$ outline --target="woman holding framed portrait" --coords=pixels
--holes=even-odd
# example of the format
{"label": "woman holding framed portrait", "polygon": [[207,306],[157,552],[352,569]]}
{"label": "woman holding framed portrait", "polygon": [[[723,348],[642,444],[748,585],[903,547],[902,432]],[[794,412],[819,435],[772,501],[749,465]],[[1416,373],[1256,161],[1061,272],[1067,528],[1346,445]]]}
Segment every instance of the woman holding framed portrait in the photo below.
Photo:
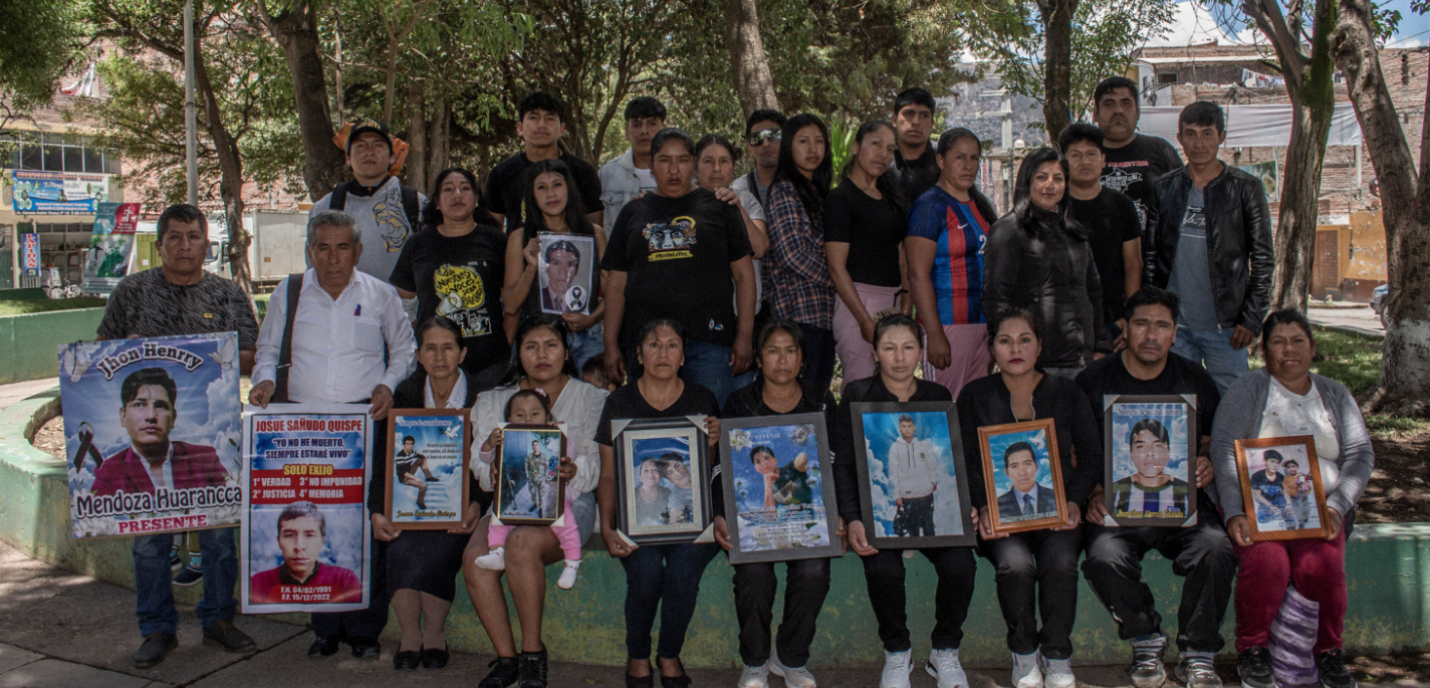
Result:
{"label": "woman holding framed portrait", "polygon": [[[1007,645],[1015,657],[1011,684],[1016,688],[1072,688],[1075,682],[1070,659],[1078,589],[1078,561],[1083,543],[1078,525],[1083,504],[1102,478],[1102,447],[1092,408],[1081,388],[1073,380],[1045,373],[1036,367],[1041,348],[1039,320],[1031,310],[1007,309],[991,317],[988,326],[991,354],[1000,372],[966,384],[958,400],[959,421],[969,466],[971,498],[977,508],[982,552],[995,566],[999,601],[1008,627]],[[977,429],[1051,419],[1057,437],[1014,442],[997,452],[984,451]],[[1019,521],[1050,510],[1066,516],[1053,528],[1021,530]],[[986,486],[990,481],[1004,493],[991,505]],[[998,509],[1005,526],[996,530],[990,509]],[[1057,456],[1057,471],[1043,460]],[[1063,505],[1051,501],[1060,492]],[[1062,482],[1052,484],[1059,473]]]}
{"label": "woman holding framed portrait", "polygon": [[[1289,584],[1320,607],[1317,634],[1312,650],[1322,683],[1330,688],[1349,688],[1357,683],[1345,667],[1341,652],[1347,593],[1345,570],[1345,536],[1355,519],[1355,508],[1366,487],[1375,463],[1372,444],[1356,400],[1341,383],[1309,372],[1315,353],[1314,334],[1305,316],[1291,309],[1271,313],[1260,332],[1267,367],[1245,374],[1229,387],[1218,409],[1212,430],[1211,459],[1217,471],[1216,486],[1228,533],[1240,560],[1235,592],[1238,669],[1243,685],[1265,688],[1274,683],[1269,650],[1270,629]],[[1272,497],[1299,494],[1294,470],[1288,470],[1274,450],[1264,452],[1265,469],[1249,476],[1238,468],[1236,441],[1258,438],[1288,438],[1311,436],[1324,487],[1324,539],[1253,541],[1244,494],[1257,487],[1257,478],[1281,487]],[[1312,503],[1306,511],[1317,513],[1319,505]]]}
{"label": "woman holding framed portrait", "polygon": [[[677,374],[684,362],[684,334],[678,322],[658,318],[645,325],[638,337],[637,361],[642,371],[640,378],[608,395],[595,438],[599,445],[602,464],[599,492],[602,536],[610,554],[620,560],[628,578],[626,604],[627,686],[653,686],[656,669],[651,665],[651,633],[658,610],[661,616],[661,631],[657,654],[662,685],[668,688],[691,685],[679,657],[696,603],[700,580],[706,567],[720,550],[714,543],[647,544],[638,546],[618,530],[617,511],[624,507],[638,524],[644,487],[649,483],[662,489],[653,491],[658,498],[662,490],[671,498],[677,490],[702,487],[679,488],[680,470],[672,467],[664,453],[649,460],[622,452],[623,459],[639,461],[633,504],[618,496],[615,440],[620,431],[613,429],[613,421],[648,419],[677,419],[703,414],[707,441],[713,448],[720,431],[715,395],[700,385],[680,379]],[[664,519],[672,519],[668,501]],[[670,481],[672,488],[657,484],[661,480]]]}
{"label": "woman holding framed portrait", "polygon": [[[873,349],[877,374],[847,384],[831,432],[836,459],[834,469],[839,513],[846,525],[848,544],[862,559],[870,602],[878,622],[878,632],[886,654],[881,686],[907,686],[913,666],[906,610],[905,566],[901,549],[876,549],[868,543],[874,532],[872,524],[864,523],[861,484],[855,457],[854,404],[862,402],[953,402],[950,390],[935,382],[914,376],[924,357],[922,328],[911,318],[901,314],[888,314],[874,326]],[[931,633],[932,649],[926,670],[937,678],[941,687],[969,685],[957,655],[963,635],[962,627],[972,600],[976,564],[971,547],[928,547],[919,550],[933,565],[938,577],[935,601],[935,625]]]}
{"label": "woman holding framed portrait", "polygon": [[[596,426],[608,393],[580,380],[568,350],[569,333],[562,319],[551,315],[536,315],[524,321],[515,332],[514,355],[503,384],[478,395],[473,412],[474,453],[505,419],[504,412],[511,397],[521,390],[541,390],[548,400],[552,418],[565,424],[568,440],[576,445],[576,476],[565,485],[572,506],[567,517],[575,519],[582,543],[591,536],[596,516],[595,489],[600,477],[599,452],[595,443]],[[464,551],[462,572],[469,596],[498,657],[488,676],[478,683],[479,688],[505,688],[520,679],[545,683],[547,654],[540,634],[546,586],[545,567],[565,559],[556,531],[544,526],[518,526],[510,532],[504,545],[504,572],[477,567],[476,559],[489,553],[487,533],[490,517],[481,520]],[[515,642],[501,579],[506,575],[523,635],[520,653]],[[483,489],[491,492],[491,473],[485,463],[477,473]]]}
{"label": "woman holding framed portrait", "polygon": [[[474,477],[469,477],[471,500],[462,519],[462,527],[449,530],[397,530],[385,512],[385,496],[389,470],[372,470],[368,502],[374,537],[387,543],[387,584],[393,591],[392,600],[402,637],[394,659],[395,669],[415,669],[419,663],[427,669],[443,668],[449,659],[443,629],[455,594],[455,576],[462,567],[462,552],[491,496],[479,490]],[[462,330],[446,317],[436,316],[424,321],[417,330],[419,369],[397,387],[393,395],[393,409],[437,408],[463,409],[472,407],[478,394],[460,365],[467,351],[462,345]]]}
{"label": "woman holding framed portrait", "polygon": [[[739,686],[765,686],[770,672],[783,677],[789,686],[815,686],[814,678],[805,668],[816,629],[816,621],[830,586],[830,558],[806,558],[787,561],[785,607],[776,642],[776,652],[771,653],[771,624],[778,580],[774,560],[733,564],[735,605],[740,632],[740,652],[745,668]],[[800,326],[790,320],[775,320],[765,324],[755,342],[756,381],[734,392],[727,400],[722,415],[725,419],[824,413],[826,428],[833,426],[836,405],[832,393],[803,378],[805,340]],[[808,505],[817,499],[809,482],[810,462],[786,455],[783,468],[770,443],[751,447],[748,464],[764,478],[752,488],[754,501],[770,512],[779,504]],[[712,499],[715,511],[714,537],[727,552],[736,548],[727,524],[723,498]],[[818,466],[828,457],[816,456]],[[833,534],[842,539],[843,531]]]}

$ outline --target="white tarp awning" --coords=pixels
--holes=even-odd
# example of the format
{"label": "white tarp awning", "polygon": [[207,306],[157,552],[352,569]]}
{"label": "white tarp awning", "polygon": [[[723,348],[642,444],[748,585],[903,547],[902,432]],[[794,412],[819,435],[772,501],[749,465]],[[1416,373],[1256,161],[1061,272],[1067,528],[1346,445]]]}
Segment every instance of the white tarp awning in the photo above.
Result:
{"label": "white tarp awning", "polygon": [[[1226,147],[1274,147],[1288,145],[1292,123],[1292,105],[1236,105],[1222,106],[1226,113],[1227,127]],[[1172,106],[1144,106],[1141,110],[1138,129],[1140,133],[1161,137],[1180,148],[1176,140],[1178,117],[1183,108]],[[1357,146],[1362,144],[1362,133],[1351,103],[1337,103],[1334,108],[1327,146]]]}

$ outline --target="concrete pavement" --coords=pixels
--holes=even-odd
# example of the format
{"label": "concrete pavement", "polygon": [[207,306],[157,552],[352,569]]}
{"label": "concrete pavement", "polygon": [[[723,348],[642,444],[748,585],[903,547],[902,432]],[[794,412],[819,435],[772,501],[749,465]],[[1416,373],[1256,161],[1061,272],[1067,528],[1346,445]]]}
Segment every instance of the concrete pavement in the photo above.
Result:
{"label": "concrete pavement", "polygon": [[0,409],[4,409],[18,401],[53,388],[58,385],[58,378],[46,378],[44,379],[0,385]]}
{"label": "concrete pavement", "polygon": [[1307,317],[1313,324],[1344,330],[1363,335],[1380,338],[1385,337],[1385,330],[1381,323],[1378,315],[1368,306],[1349,308],[1319,308],[1314,306],[1307,309]]}

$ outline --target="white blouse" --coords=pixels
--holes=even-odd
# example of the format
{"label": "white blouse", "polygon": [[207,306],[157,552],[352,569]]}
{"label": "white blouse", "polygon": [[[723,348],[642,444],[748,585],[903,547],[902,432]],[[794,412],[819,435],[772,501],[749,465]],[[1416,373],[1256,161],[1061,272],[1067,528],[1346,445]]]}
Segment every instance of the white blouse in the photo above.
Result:
{"label": "white blouse", "polygon": [[1339,458],[1340,448],[1334,425],[1317,389],[1313,383],[1308,394],[1302,395],[1294,393],[1272,376],[1259,434],[1260,438],[1308,435],[1313,436],[1317,455],[1323,467],[1329,462],[1334,462]]}
{"label": "white blouse", "polygon": [[[568,382],[552,407],[552,415],[557,420],[565,423],[568,439],[576,448],[577,475],[567,485],[571,500],[578,495],[594,491],[599,482],[601,462],[599,448],[594,439],[608,392],[572,377]],[[471,417],[475,428],[473,454],[479,453],[481,445],[500,423],[505,422],[504,413],[508,400],[520,389],[518,384],[491,389],[478,395]],[[483,489],[490,491],[492,487],[487,464],[474,463],[473,468]]]}

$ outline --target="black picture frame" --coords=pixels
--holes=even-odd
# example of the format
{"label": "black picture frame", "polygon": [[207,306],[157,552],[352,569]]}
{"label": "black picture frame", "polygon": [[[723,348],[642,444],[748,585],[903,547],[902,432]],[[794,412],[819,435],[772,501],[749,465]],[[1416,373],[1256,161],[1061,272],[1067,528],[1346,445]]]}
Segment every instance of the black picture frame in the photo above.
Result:
{"label": "black picture frame", "polygon": [[[1200,436],[1197,420],[1196,395],[1105,395],[1102,400],[1104,411],[1104,460],[1103,498],[1108,514],[1103,525],[1124,527],[1147,526],[1183,528],[1195,525],[1198,519],[1196,465]],[[1182,515],[1157,517],[1118,515],[1118,496],[1128,490],[1119,491],[1117,483],[1132,479],[1125,465],[1119,466],[1119,446],[1126,449],[1127,461],[1135,463],[1131,457],[1133,443],[1126,435],[1143,418],[1155,422],[1168,436],[1169,461],[1175,461],[1178,454],[1184,457],[1185,487]],[[1169,423],[1163,421],[1172,416],[1172,407],[1180,407],[1181,437],[1177,435],[1176,421]],[[1157,432],[1155,426],[1138,432]],[[1173,489],[1178,478],[1173,474]],[[1127,420],[1138,418],[1129,425]]]}
{"label": "black picture frame", "polygon": [[[868,543],[877,549],[915,549],[932,547],[972,546],[976,544],[976,532],[971,515],[972,505],[969,494],[966,458],[963,454],[962,433],[953,401],[931,402],[858,402],[850,404],[856,464],[858,469],[862,516]],[[891,518],[883,517],[894,504],[875,504],[869,453],[875,442],[890,434],[888,416],[896,417],[911,414],[921,425],[940,418],[946,425],[946,436],[935,433],[930,441],[935,448],[947,446],[949,453],[943,467],[951,470],[956,498],[956,522],[961,532],[942,535],[901,536],[885,533],[898,532],[898,515]],[[865,425],[877,415],[878,435],[871,437]],[[882,483],[892,479],[882,477],[879,494],[883,502],[888,502]],[[892,431],[897,438],[897,421]],[[883,461],[874,456],[875,461],[882,466]],[[943,489],[936,486],[935,494]]]}
{"label": "black picture frame", "polygon": [[[680,544],[694,541],[708,529],[713,521],[712,503],[710,486],[712,471],[703,416],[698,423],[690,417],[617,420],[612,422],[618,497],[617,526],[621,534],[636,545]],[[691,484],[688,523],[673,525],[655,525],[642,518],[635,500],[637,486],[640,482],[639,468],[632,463],[636,458],[651,459],[651,448],[640,445],[648,443],[656,447],[680,444],[681,439],[687,443],[688,472]],[[662,473],[660,481],[667,480]]]}
{"label": "black picture frame", "polygon": [[[721,419],[722,435],[719,439],[726,525],[733,548],[727,552],[731,564],[840,557],[844,547],[837,535],[839,520],[825,417],[823,413],[798,414]],[[773,514],[740,510],[743,493],[754,488],[751,482],[760,472],[752,465],[753,451],[759,447],[770,447],[773,452],[790,454],[774,485],[784,484],[782,488],[766,487],[768,500],[791,502],[775,504]],[[742,538],[747,535],[752,541],[787,542],[785,546],[746,549]],[[744,523],[743,513],[770,518],[769,523]],[[817,499],[819,504],[808,504],[810,514],[797,503],[805,498],[801,490],[807,490],[809,499]],[[805,456],[804,468],[798,468],[799,456]],[[779,459],[772,453],[770,457],[778,470]],[[809,461],[807,453],[814,453],[814,462]],[[790,532],[798,537],[786,537]]]}

